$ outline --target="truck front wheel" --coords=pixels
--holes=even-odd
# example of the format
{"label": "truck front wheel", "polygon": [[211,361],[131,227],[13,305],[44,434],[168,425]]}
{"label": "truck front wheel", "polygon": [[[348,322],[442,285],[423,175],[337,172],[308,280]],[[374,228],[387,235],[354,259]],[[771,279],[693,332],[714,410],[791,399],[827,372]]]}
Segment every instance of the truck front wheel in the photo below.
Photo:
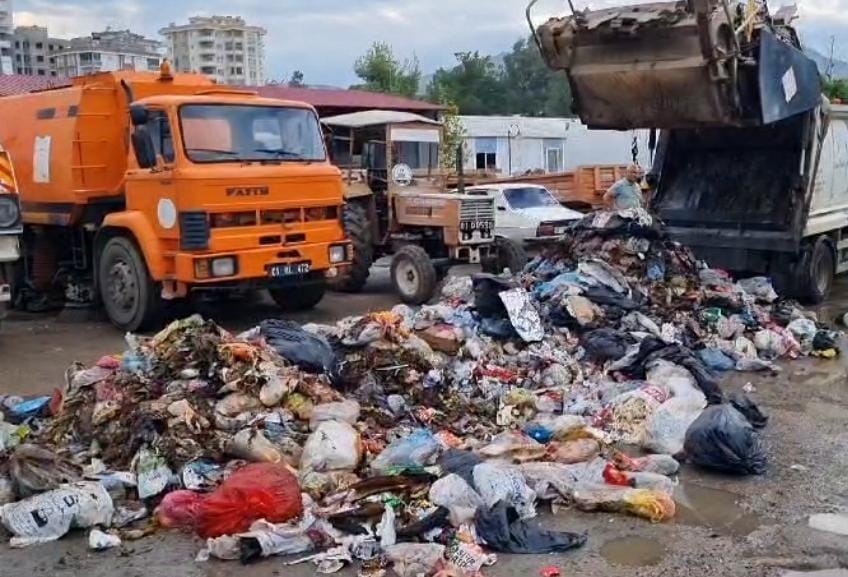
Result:
{"label": "truck front wheel", "polygon": [[324,296],[327,288],[327,284],[322,283],[288,287],[284,288],[273,288],[269,289],[269,294],[277,305],[285,312],[294,312],[310,310],[317,306]]}
{"label": "truck front wheel", "polygon": [[151,279],[143,258],[135,244],[129,238],[117,236],[107,240],[98,258],[98,287],[106,312],[112,323],[123,330],[134,331],[151,328],[161,320],[162,302],[155,283]]}
{"label": "truck front wheel", "polygon": [[831,291],[835,279],[836,265],[833,250],[826,237],[821,237],[812,245],[805,248],[804,253],[798,268],[798,282],[800,297],[812,304],[819,304],[827,299]]}
{"label": "truck front wheel", "polygon": [[391,265],[391,278],[397,292],[404,303],[412,305],[420,305],[425,303],[433,296],[438,282],[436,270],[428,254],[423,248],[413,245],[408,245],[401,248],[395,253]]}

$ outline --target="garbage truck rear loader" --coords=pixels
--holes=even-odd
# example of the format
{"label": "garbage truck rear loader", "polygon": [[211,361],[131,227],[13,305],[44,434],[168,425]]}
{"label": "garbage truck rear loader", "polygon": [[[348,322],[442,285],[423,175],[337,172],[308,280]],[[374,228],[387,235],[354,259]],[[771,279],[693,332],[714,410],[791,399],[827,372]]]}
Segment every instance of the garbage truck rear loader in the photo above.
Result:
{"label": "garbage truck rear loader", "polygon": [[686,2],[663,2],[572,13],[567,17],[553,19],[533,30],[540,49],[549,66],[566,71],[574,95],[576,112],[589,126],[618,129],[661,128],[652,172],[657,181],[651,208],[667,225],[672,237],[690,246],[711,265],[735,271],[771,275],[783,293],[820,303],[830,291],[834,275],[848,268],[848,107],[831,105],[822,97],[819,73],[814,62],[801,51],[797,34],[790,24],[795,14],[785,7],[772,16],[764,3],[693,0]]}
{"label": "garbage truck rear loader", "polygon": [[113,324],[131,331],[157,323],[164,301],[180,299],[195,290],[227,291],[266,288],[284,309],[309,308],[322,299],[326,280],[349,263],[353,253],[341,227],[342,185],[340,172],[328,162],[316,112],[307,104],[260,98],[254,93],[219,87],[201,75],[171,75],[166,64],[160,74],[127,72],[103,73],[75,79],[72,87],[0,99],[0,141],[16,159],[24,226],[24,263],[12,287],[24,302],[58,290],[71,304],[101,300]]}

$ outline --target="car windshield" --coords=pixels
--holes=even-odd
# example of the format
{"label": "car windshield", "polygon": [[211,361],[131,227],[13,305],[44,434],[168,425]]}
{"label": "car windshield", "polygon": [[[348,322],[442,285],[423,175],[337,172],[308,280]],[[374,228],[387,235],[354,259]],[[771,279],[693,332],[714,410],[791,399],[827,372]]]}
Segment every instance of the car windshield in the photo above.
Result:
{"label": "car windshield", "polygon": [[547,189],[538,187],[528,187],[524,188],[516,188],[505,190],[503,194],[513,209],[523,209],[539,207],[559,206],[559,203]]}
{"label": "car windshield", "polygon": [[184,105],[179,109],[183,143],[186,154],[191,161],[200,163],[246,161],[325,161],[325,149],[317,117],[311,109],[289,107],[213,104],[209,105]]}

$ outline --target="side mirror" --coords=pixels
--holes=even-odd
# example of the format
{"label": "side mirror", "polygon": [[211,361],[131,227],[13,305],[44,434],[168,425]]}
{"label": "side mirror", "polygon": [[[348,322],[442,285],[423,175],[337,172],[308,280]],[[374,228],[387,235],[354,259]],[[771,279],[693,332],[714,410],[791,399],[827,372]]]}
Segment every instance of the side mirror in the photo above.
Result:
{"label": "side mirror", "polygon": [[145,169],[153,168],[157,165],[157,160],[154,142],[151,135],[145,126],[137,126],[132,135],[132,144],[137,162],[140,168]]}
{"label": "side mirror", "polygon": [[141,126],[147,124],[148,120],[148,112],[146,108],[142,105],[135,104],[130,106],[130,116],[132,125],[135,127]]}

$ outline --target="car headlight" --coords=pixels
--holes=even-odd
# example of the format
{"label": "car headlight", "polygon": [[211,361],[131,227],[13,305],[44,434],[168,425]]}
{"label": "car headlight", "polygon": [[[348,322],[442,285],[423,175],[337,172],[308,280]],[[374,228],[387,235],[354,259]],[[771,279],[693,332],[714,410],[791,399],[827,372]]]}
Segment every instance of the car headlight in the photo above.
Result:
{"label": "car headlight", "polygon": [[8,228],[18,224],[20,217],[20,210],[17,197],[12,195],[0,195],[0,228]]}
{"label": "car headlight", "polygon": [[346,255],[346,248],[343,244],[329,247],[329,259],[330,263],[335,264],[340,263],[345,261]]}

